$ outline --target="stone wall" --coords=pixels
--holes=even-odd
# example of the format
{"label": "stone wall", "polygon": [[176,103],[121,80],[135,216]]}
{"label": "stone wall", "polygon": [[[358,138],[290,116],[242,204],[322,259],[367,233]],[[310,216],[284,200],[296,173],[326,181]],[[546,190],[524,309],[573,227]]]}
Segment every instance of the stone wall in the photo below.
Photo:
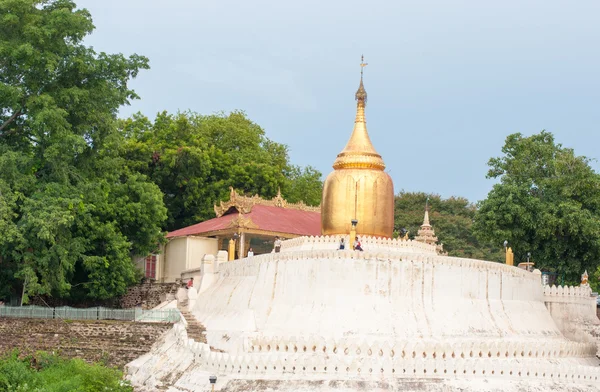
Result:
{"label": "stone wall", "polygon": [[172,328],[170,324],[122,322],[118,321],[81,321],[33,319],[0,318],[0,355],[17,349],[24,354],[29,354],[38,351],[54,352],[69,358],[81,358],[89,362],[101,361],[111,366],[120,367],[149,351],[153,343],[165,332]]}
{"label": "stone wall", "polygon": [[27,305],[34,305],[48,307],[54,307],[69,306],[81,308],[88,308],[100,306],[111,308],[132,308],[140,305],[145,309],[151,309],[155,307],[165,300],[167,294],[174,294],[178,288],[178,283],[159,283],[149,280],[147,280],[142,283],[129,288],[126,294],[119,298],[118,297],[107,300],[89,299],[79,299],[75,301],[71,299],[59,298],[48,296],[34,296]]}
{"label": "stone wall", "polygon": [[120,304],[121,308],[131,308],[140,305],[144,309],[151,309],[157,306],[162,302],[166,300],[168,294],[175,294],[179,285],[175,283],[159,283],[148,281],[139,285],[133,286],[129,288],[127,293],[121,297]]}
{"label": "stone wall", "polygon": [[[206,326],[208,342],[215,347],[230,352],[242,350],[243,334],[248,331],[259,331],[265,336],[295,336],[308,335],[330,337],[346,336],[363,337],[385,337],[389,340],[475,338],[507,339],[520,337],[526,339],[564,339],[544,305],[540,276],[505,264],[443,256],[363,251],[311,250],[265,254],[218,265],[219,279],[200,295],[191,313]],[[224,335],[230,336],[227,340],[220,339]]]}
{"label": "stone wall", "polygon": [[596,312],[596,295],[592,295],[592,289],[588,286],[580,286],[576,287],[572,286],[544,286],[544,300],[553,317],[559,323],[566,319],[577,319],[590,322],[598,323]]}
{"label": "stone wall", "polygon": [[[593,356],[595,351],[594,347],[575,343],[549,347],[541,346],[534,341],[513,344],[508,342],[503,346],[485,343],[456,345],[441,342],[438,346],[407,342],[404,346],[372,344],[366,341],[353,343],[350,338],[348,346],[337,346],[329,342],[305,340],[293,343],[264,342],[267,346],[253,346],[254,351],[238,355],[212,351],[209,345],[189,339],[182,324],[176,324],[166,337],[162,346],[154,346],[152,353],[139,358],[127,367],[128,376],[136,386],[144,385],[143,390],[155,390],[153,387],[176,384],[182,390],[207,390],[208,374],[218,374],[222,389],[229,381],[237,379],[264,380],[357,380],[366,381],[381,380],[416,379],[422,382],[463,379],[470,382],[478,379],[482,382],[493,380],[528,382],[528,386],[544,383],[552,383],[557,390],[566,390],[566,385],[578,385],[578,391],[598,390],[600,371]],[[460,390],[483,390],[474,387]],[[530,388],[517,388],[522,391]]]}
{"label": "stone wall", "polygon": [[544,302],[552,317],[561,332],[569,339],[581,342],[590,343],[594,343],[598,341],[597,333],[589,333],[600,325],[600,321],[597,317],[596,296],[592,295],[592,291],[590,287],[556,286],[544,286]]}

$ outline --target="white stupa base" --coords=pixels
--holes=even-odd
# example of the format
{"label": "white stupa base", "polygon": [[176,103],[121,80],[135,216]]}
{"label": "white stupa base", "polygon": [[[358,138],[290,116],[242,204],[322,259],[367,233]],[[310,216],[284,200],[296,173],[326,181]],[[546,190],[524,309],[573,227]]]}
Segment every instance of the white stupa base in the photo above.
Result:
{"label": "white stupa base", "polygon": [[595,338],[600,322],[595,315],[595,298],[588,287],[542,287],[539,275],[498,263],[441,256],[417,244],[377,239],[364,241],[368,246],[364,252],[332,249],[337,241],[332,237],[296,239],[284,242],[283,251],[220,264],[215,272],[214,284],[198,295],[192,313],[206,328],[207,344],[188,340],[184,324],[178,324],[146,355],[128,364],[128,377],[139,390],[209,391],[208,374],[218,375],[216,390],[231,391],[464,391],[600,391],[600,369]]}

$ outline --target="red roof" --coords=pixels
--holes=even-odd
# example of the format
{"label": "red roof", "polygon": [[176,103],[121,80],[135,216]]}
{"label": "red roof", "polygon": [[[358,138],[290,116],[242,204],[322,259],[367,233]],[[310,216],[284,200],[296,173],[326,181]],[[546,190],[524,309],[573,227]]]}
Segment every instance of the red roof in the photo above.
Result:
{"label": "red roof", "polygon": [[[298,235],[316,236],[321,235],[321,212],[305,211],[295,209],[261,205],[254,205],[249,213],[242,215],[246,219],[250,219],[257,226],[256,230],[261,230]],[[237,210],[222,216],[167,233],[167,238],[195,235],[222,230],[232,227],[230,222],[238,217]]]}

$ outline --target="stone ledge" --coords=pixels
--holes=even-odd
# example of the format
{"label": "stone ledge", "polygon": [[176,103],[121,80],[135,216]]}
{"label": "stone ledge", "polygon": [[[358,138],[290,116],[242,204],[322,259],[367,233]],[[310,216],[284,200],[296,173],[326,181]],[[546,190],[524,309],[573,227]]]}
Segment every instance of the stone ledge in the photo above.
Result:
{"label": "stone ledge", "polygon": [[362,355],[368,357],[412,358],[456,359],[481,358],[548,358],[593,357],[596,353],[596,345],[555,339],[544,341],[541,349],[539,340],[523,340],[492,338],[484,339],[480,341],[466,340],[453,342],[428,340],[411,340],[383,341],[376,339],[349,338],[343,339],[327,339],[307,336],[309,337],[258,337],[250,339],[249,346],[249,352],[267,354],[271,353],[316,355],[325,355],[329,357]]}
{"label": "stone ledge", "polygon": [[[385,356],[378,358],[371,358],[363,356],[343,358],[324,356],[304,355],[300,357],[279,354],[259,355],[246,354],[234,357],[224,353],[211,352],[208,345],[195,342],[187,337],[183,328],[174,328],[170,336],[169,351],[157,352],[153,355],[169,355],[170,350],[192,352],[192,364],[185,364],[188,370],[193,366],[194,372],[199,371],[216,374],[229,380],[249,378],[254,379],[278,380],[282,382],[314,380],[334,380],[339,379],[369,382],[380,380],[422,380],[428,384],[450,380],[464,380],[469,383],[478,380],[499,380],[544,383],[550,382],[563,386],[570,384],[599,386],[600,370],[597,366],[592,366],[594,359],[587,360],[540,358],[464,358],[447,359],[415,356],[415,358],[392,358]],[[136,368],[136,372],[153,371],[147,368]],[[164,364],[163,360],[156,358],[151,362]],[[169,371],[162,366],[161,371]],[[175,362],[170,365],[179,367]]]}

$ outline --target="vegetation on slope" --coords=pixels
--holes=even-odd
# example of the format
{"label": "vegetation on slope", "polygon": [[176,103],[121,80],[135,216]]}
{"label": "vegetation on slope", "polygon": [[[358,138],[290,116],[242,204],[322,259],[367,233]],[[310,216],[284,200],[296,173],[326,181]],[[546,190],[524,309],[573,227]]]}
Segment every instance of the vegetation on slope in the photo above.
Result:
{"label": "vegetation on slope", "polygon": [[54,355],[43,353],[20,359],[16,352],[10,356],[0,359],[0,392],[65,392],[69,391],[86,392],[133,392],[133,388],[122,379],[122,373],[118,370],[106,367],[100,364],[88,364],[79,359],[66,360]]}

